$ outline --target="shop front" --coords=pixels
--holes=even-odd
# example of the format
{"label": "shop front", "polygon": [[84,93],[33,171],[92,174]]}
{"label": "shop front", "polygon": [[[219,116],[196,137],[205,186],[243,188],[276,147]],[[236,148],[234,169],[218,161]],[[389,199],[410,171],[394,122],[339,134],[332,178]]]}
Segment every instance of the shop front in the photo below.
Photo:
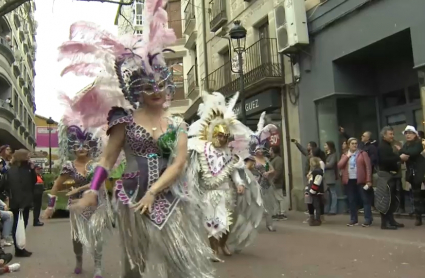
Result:
{"label": "shop front", "polygon": [[[328,141],[333,141],[337,147],[338,156],[341,152],[341,145],[344,139],[339,132],[339,127],[343,127],[350,136],[359,138],[364,131],[371,131],[374,139],[379,140],[379,131],[384,126],[390,125],[395,129],[396,140],[403,141],[402,131],[407,124],[413,125],[419,130],[424,130],[423,109],[425,89],[423,89],[421,103],[421,88],[425,86],[423,69],[425,65],[425,20],[421,11],[425,10],[425,1],[413,0],[407,5],[397,0],[377,1],[355,0],[351,1],[332,1],[317,8],[309,18],[309,24],[311,43],[308,50],[300,54],[301,79],[299,85],[300,96],[299,101],[301,141],[303,145],[310,141],[315,141],[322,146]],[[340,210],[342,210],[345,201],[341,203]],[[345,198],[340,191],[340,199]]]}

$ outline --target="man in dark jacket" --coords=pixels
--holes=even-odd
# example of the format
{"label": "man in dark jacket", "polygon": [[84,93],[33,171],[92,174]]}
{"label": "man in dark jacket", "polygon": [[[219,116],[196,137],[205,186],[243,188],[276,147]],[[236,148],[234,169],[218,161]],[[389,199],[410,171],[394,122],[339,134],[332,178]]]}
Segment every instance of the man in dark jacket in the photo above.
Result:
{"label": "man in dark jacket", "polygon": [[[393,230],[404,226],[404,225],[395,221],[394,217],[394,213],[398,207],[399,201],[396,197],[397,191],[397,180],[399,177],[397,176],[401,161],[400,155],[395,153],[392,144],[394,140],[394,130],[388,126],[383,128],[381,132],[382,140],[379,145],[378,149],[379,161],[379,177],[390,177],[386,183],[382,183],[383,188],[378,188],[376,192],[383,192],[383,198],[380,198],[382,202],[390,201],[389,205],[385,204],[388,209],[385,213],[385,211],[381,211],[381,229],[391,229]],[[389,193],[387,187],[385,187],[387,184],[389,188]],[[389,198],[385,197],[389,194]]]}

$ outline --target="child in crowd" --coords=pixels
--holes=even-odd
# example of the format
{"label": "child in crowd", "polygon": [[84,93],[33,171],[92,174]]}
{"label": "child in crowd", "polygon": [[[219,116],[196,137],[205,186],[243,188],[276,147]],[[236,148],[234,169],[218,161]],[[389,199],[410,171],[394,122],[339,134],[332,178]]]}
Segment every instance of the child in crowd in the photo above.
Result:
{"label": "child in crowd", "polygon": [[320,158],[316,157],[312,157],[310,160],[310,172],[308,176],[310,185],[306,186],[305,199],[308,206],[309,214],[309,226],[320,226],[322,223],[321,219],[323,200],[322,200],[324,189],[323,181],[324,171],[323,171]]}

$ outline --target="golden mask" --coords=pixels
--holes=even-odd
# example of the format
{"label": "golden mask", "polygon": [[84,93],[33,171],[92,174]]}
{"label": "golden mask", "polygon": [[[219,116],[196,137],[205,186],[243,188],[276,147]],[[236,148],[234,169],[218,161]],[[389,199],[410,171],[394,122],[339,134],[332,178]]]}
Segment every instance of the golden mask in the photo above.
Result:
{"label": "golden mask", "polygon": [[214,127],[212,137],[212,144],[216,147],[223,147],[227,145],[230,132],[229,131],[228,126],[219,124]]}

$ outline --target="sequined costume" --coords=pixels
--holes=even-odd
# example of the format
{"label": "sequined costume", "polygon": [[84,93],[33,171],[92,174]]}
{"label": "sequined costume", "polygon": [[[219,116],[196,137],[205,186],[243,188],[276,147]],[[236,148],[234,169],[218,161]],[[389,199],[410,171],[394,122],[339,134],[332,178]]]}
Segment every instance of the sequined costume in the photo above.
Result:
{"label": "sequined costume", "polygon": [[[77,96],[76,100],[70,101],[65,96],[61,97],[80,113],[84,126],[91,130],[107,126],[106,132],[111,138],[119,132],[124,132],[122,146],[125,155],[126,163],[121,179],[117,181],[114,194],[117,220],[120,233],[122,252],[122,277],[127,278],[143,277],[148,278],[214,278],[214,271],[208,258],[214,256],[205,239],[203,227],[200,225],[199,198],[191,183],[192,178],[189,173],[183,171],[167,189],[154,194],[149,190],[175,160],[179,138],[186,138],[187,126],[180,117],[166,117],[168,127],[157,140],[142,126],[136,123],[133,117],[134,113],[144,105],[142,96],[154,94],[165,95],[164,110],[170,105],[175,89],[171,74],[166,64],[162,53],[168,50],[164,48],[176,39],[173,29],[166,28],[167,14],[164,8],[167,2],[159,0],[146,0],[144,4],[144,22],[143,35],[128,35],[117,38],[91,23],[83,22],[75,23],[71,28],[71,40],[61,47],[61,55],[69,58],[73,61],[64,71],[97,78],[91,89]],[[109,176],[109,166],[100,165],[96,167],[89,192],[96,195],[101,185]],[[142,199],[145,193],[155,197],[152,211],[142,215],[130,207]]]}
{"label": "sequined costume", "polygon": [[[263,208],[258,184],[246,170],[243,159],[238,155],[232,152],[228,145],[228,138],[237,135],[244,137],[247,141],[252,132],[237,120],[233,110],[238,96],[238,92],[227,105],[224,96],[219,93],[210,94],[206,93],[203,96],[203,103],[199,110],[200,119],[191,126],[189,130],[190,139],[188,144],[191,155],[189,164],[189,168],[196,178],[195,183],[201,193],[203,202],[202,206],[203,214],[202,222],[210,240],[211,247],[217,256],[220,247],[225,255],[231,255],[228,245],[233,249],[239,250],[251,243],[255,236],[257,227],[262,218]],[[244,193],[239,196],[237,192],[238,187],[243,187]]]}
{"label": "sequined costume", "polygon": [[[81,214],[70,211],[71,236],[72,236],[74,253],[76,254],[77,265],[74,271],[78,275],[82,270],[82,265],[83,245],[94,258],[95,264],[94,278],[101,278],[102,266],[102,252],[104,240],[104,231],[111,228],[112,210],[104,188],[102,188],[99,198],[99,207],[96,211],[90,207]],[[84,131],[78,126],[79,120],[68,107],[62,120],[59,125],[59,148],[62,159],[72,158],[78,150],[83,149],[87,150],[87,155],[94,160],[98,157],[101,146],[101,141],[88,132]],[[93,173],[95,161],[89,160],[85,167],[85,173],[79,173],[73,161],[68,160],[64,162],[60,175],[72,180],[74,188],[79,188],[90,183]],[[82,190],[74,195],[70,196],[68,203],[68,208],[71,203],[71,201],[82,197],[84,191]],[[56,201],[56,196],[49,195],[49,208],[54,209],[54,205]]]}

